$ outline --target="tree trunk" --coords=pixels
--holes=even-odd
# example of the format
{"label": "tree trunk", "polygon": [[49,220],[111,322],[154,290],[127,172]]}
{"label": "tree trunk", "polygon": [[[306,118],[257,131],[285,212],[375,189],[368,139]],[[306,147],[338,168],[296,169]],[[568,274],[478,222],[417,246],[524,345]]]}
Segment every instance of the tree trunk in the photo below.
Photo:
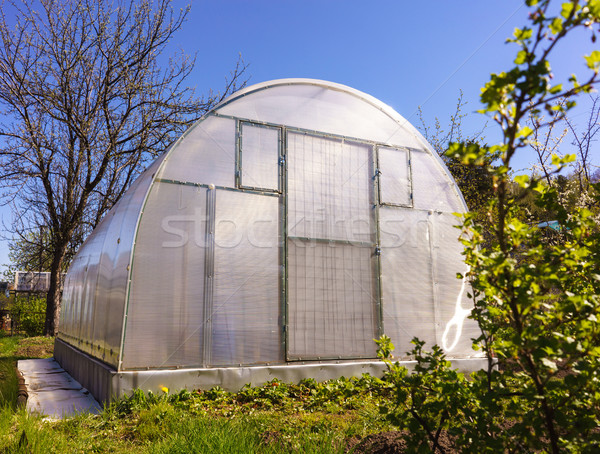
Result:
{"label": "tree trunk", "polygon": [[50,283],[47,295],[47,301],[45,325],[45,336],[56,336],[58,332],[61,301],[61,292],[62,266],[66,251],[66,246],[60,245],[55,249],[50,272]]}

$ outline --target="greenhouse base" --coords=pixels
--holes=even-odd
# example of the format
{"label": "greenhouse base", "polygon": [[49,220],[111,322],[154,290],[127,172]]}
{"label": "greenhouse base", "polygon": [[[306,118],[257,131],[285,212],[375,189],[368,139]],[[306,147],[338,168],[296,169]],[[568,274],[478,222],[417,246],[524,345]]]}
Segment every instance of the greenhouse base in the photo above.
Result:
{"label": "greenhouse base", "polygon": [[[284,382],[296,383],[305,378],[312,378],[319,381],[342,377],[360,376],[365,373],[381,377],[386,366],[379,360],[353,360],[298,362],[274,365],[202,368],[161,369],[141,371],[118,371],[56,338],[54,352],[55,360],[100,402],[108,402],[124,395],[131,395],[135,389],[139,388],[145,391],[160,392],[163,387],[173,391],[185,388],[190,389],[209,389],[217,385],[228,391],[237,391],[246,384],[259,385],[276,378]],[[487,359],[478,357],[451,359],[453,366],[465,373],[481,369],[487,366]],[[415,361],[408,360],[399,362],[409,369],[413,368]]]}

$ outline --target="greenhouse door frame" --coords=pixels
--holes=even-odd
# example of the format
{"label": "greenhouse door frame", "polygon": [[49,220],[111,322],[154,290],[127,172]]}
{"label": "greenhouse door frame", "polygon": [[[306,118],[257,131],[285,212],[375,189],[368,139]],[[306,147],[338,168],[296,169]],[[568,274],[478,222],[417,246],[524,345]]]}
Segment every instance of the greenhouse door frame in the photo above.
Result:
{"label": "greenhouse door frame", "polygon": [[[311,360],[366,359],[376,358],[376,349],[373,339],[379,337],[383,332],[381,298],[381,266],[379,241],[380,237],[378,213],[379,205],[379,184],[377,176],[377,149],[379,144],[358,139],[338,136],[316,131],[309,131],[283,126],[282,160],[284,164],[281,168],[282,174],[282,220],[281,224],[283,241],[282,254],[283,265],[282,298],[282,308],[284,315],[284,346],[285,358],[287,362]],[[369,294],[370,306],[364,311],[372,313],[372,318],[366,322],[373,325],[371,331],[363,330],[360,341],[369,344],[363,354],[345,354],[341,352],[334,354],[295,354],[292,338],[294,328],[290,325],[292,314],[293,297],[290,291],[290,275],[292,271],[290,259],[290,247],[293,241],[306,242],[313,244],[326,244],[333,246],[351,245],[363,249],[363,254],[368,251],[368,259],[362,263],[370,270]],[[290,209],[291,197],[289,183],[290,169],[288,168],[291,156],[290,139],[291,134],[303,135],[318,139],[324,139],[338,142],[342,145],[350,144],[367,148],[367,161],[363,165],[367,166],[368,180],[364,183],[368,186],[369,196],[369,210],[368,215],[370,241],[354,241],[324,238],[309,238],[290,235]],[[352,278],[346,269],[342,270]],[[343,343],[345,339],[337,339]]]}

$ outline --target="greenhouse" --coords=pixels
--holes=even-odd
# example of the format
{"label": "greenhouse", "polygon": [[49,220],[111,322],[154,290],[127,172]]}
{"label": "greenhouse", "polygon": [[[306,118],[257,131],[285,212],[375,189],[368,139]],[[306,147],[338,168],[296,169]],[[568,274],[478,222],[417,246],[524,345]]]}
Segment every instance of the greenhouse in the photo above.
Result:
{"label": "greenhouse", "polygon": [[401,360],[415,335],[431,346],[437,342],[460,369],[473,371],[483,364],[470,345],[478,326],[470,319],[467,292],[456,274],[465,272],[455,213],[466,212],[465,200],[442,161],[415,128],[391,108],[369,95],[339,84],[309,79],[286,79],[262,83],[239,90],[198,121],[137,179],[80,248],[66,276],[55,355],[58,362],[99,400],[107,400],[139,388],[148,390],[221,387],[234,390],[247,383],[258,384],[276,378],[293,382],[309,376],[319,380],[382,371],[373,340],[385,333],[392,339]]}

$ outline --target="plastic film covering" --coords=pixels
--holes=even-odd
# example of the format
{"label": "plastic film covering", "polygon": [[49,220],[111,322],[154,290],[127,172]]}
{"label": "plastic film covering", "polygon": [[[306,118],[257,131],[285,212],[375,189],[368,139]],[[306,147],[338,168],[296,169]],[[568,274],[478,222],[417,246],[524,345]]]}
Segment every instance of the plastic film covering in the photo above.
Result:
{"label": "plastic film covering", "polygon": [[205,275],[207,189],[199,187],[165,183],[155,183],[148,197],[140,223],[134,254],[131,286],[128,306],[122,365],[123,369],[176,367],[202,365],[203,331],[203,298]]}
{"label": "plastic film covering", "polygon": [[220,186],[235,187],[234,181],[236,161],[236,121],[229,119],[209,116],[194,125],[176,144],[168,155],[158,177],[163,179],[204,184],[214,184]]}
{"label": "plastic film covering", "polygon": [[432,253],[434,265],[434,279],[437,290],[441,328],[437,341],[439,345],[443,347],[449,357],[457,356],[462,357],[475,354],[472,348],[472,339],[481,334],[476,321],[467,318],[473,305],[473,301],[468,298],[467,293],[471,293],[467,283],[457,277],[457,273],[464,275],[467,270],[461,255],[463,248],[462,244],[457,240],[461,231],[455,227],[460,224],[458,218],[450,214],[434,213],[431,217],[431,224],[433,232]]}
{"label": "plastic film covering", "polygon": [[79,316],[80,311],[83,282],[82,276],[85,265],[83,262],[87,260],[88,256],[76,255],[70,266],[69,271],[65,279],[59,323],[60,330],[58,337],[75,345],[79,342],[78,336],[80,327],[79,320],[74,320]]}
{"label": "plastic film covering", "polygon": [[295,240],[288,243],[288,321],[289,327],[288,350],[288,360],[339,358],[375,357],[375,344],[373,340],[376,336],[375,299],[373,295],[373,283],[371,261],[372,248],[340,243],[329,243]]}
{"label": "plastic film covering", "polygon": [[401,124],[374,105],[355,94],[349,92],[309,83],[297,83],[293,84],[272,86],[265,90],[252,91],[230,103],[217,108],[219,113],[249,119],[316,131],[327,131],[328,133],[378,142],[417,148],[422,148],[423,144],[417,137],[408,122]]}
{"label": "plastic film covering", "polygon": [[80,296],[80,290],[82,282],[80,278],[82,266],[81,264],[82,258],[78,255],[74,257],[70,266],[69,271],[65,279],[59,323],[60,331],[59,329],[58,337],[77,346],[78,339],[77,337],[79,326],[75,321],[76,314],[79,314]]}
{"label": "plastic film covering", "polygon": [[396,348],[395,355],[402,356],[413,347],[410,343],[413,337],[418,337],[430,346],[436,343],[436,334],[441,328],[436,326],[436,318],[434,302],[433,271],[430,242],[430,227],[429,216],[427,212],[401,208],[384,206],[379,209],[381,240],[381,270],[382,306],[384,333],[390,337]]}
{"label": "plastic film covering", "polygon": [[411,163],[413,187],[414,199],[414,206],[416,209],[435,210],[445,212],[464,212],[465,208],[455,184],[446,173],[441,164],[431,155],[427,152],[421,152],[413,151],[411,154]]}
{"label": "plastic film covering", "polygon": [[247,123],[242,123],[241,130],[241,149],[240,153],[241,161],[241,185],[244,187],[264,189],[275,191],[279,191],[279,169],[280,129],[249,124]]}
{"label": "plastic film covering", "polygon": [[60,323],[61,338],[67,340],[81,350],[91,353],[92,349],[93,312],[97,289],[97,284],[100,261],[107,229],[110,218],[104,217],[97,229],[97,233],[91,236],[75,258],[71,266],[65,283],[63,295],[63,308],[60,316],[65,318]]}
{"label": "plastic film covering", "polygon": [[378,147],[378,167],[379,173],[380,203],[407,206],[411,204],[411,190],[410,175],[408,163],[408,154],[407,150],[384,147]]}
{"label": "plastic film covering", "polygon": [[66,279],[60,316],[66,320],[65,326],[60,327],[60,337],[74,346],[112,366],[117,367],[120,348],[124,305],[129,272],[129,262],[137,220],[146,194],[154,176],[164,157],[163,155],[138,177],[118,203],[114,206],[80,248]]}
{"label": "plastic film covering", "polygon": [[212,344],[210,365],[230,365],[280,362],[284,360],[282,348],[282,318],[280,302],[280,282],[279,197],[217,190],[216,199],[214,264],[214,289],[209,318],[212,329]]}
{"label": "plastic film covering", "polygon": [[288,133],[288,235],[292,237],[371,242],[373,229],[371,218],[372,190],[371,177],[371,147],[351,142],[304,134]]}
{"label": "plastic film covering", "polygon": [[146,178],[138,178],[108,216],[112,216],[110,223],[107,227],[102,254],[99,265],[97,290],[94,304],[93,319],[92,341],[94,348],[102,352],[101,359],[112,365],[117,365],[120,351],[124,309],[125,305],[129,274],[131,252],[139,214],[146,195],[151,178],[151,174],[146,174]]}

